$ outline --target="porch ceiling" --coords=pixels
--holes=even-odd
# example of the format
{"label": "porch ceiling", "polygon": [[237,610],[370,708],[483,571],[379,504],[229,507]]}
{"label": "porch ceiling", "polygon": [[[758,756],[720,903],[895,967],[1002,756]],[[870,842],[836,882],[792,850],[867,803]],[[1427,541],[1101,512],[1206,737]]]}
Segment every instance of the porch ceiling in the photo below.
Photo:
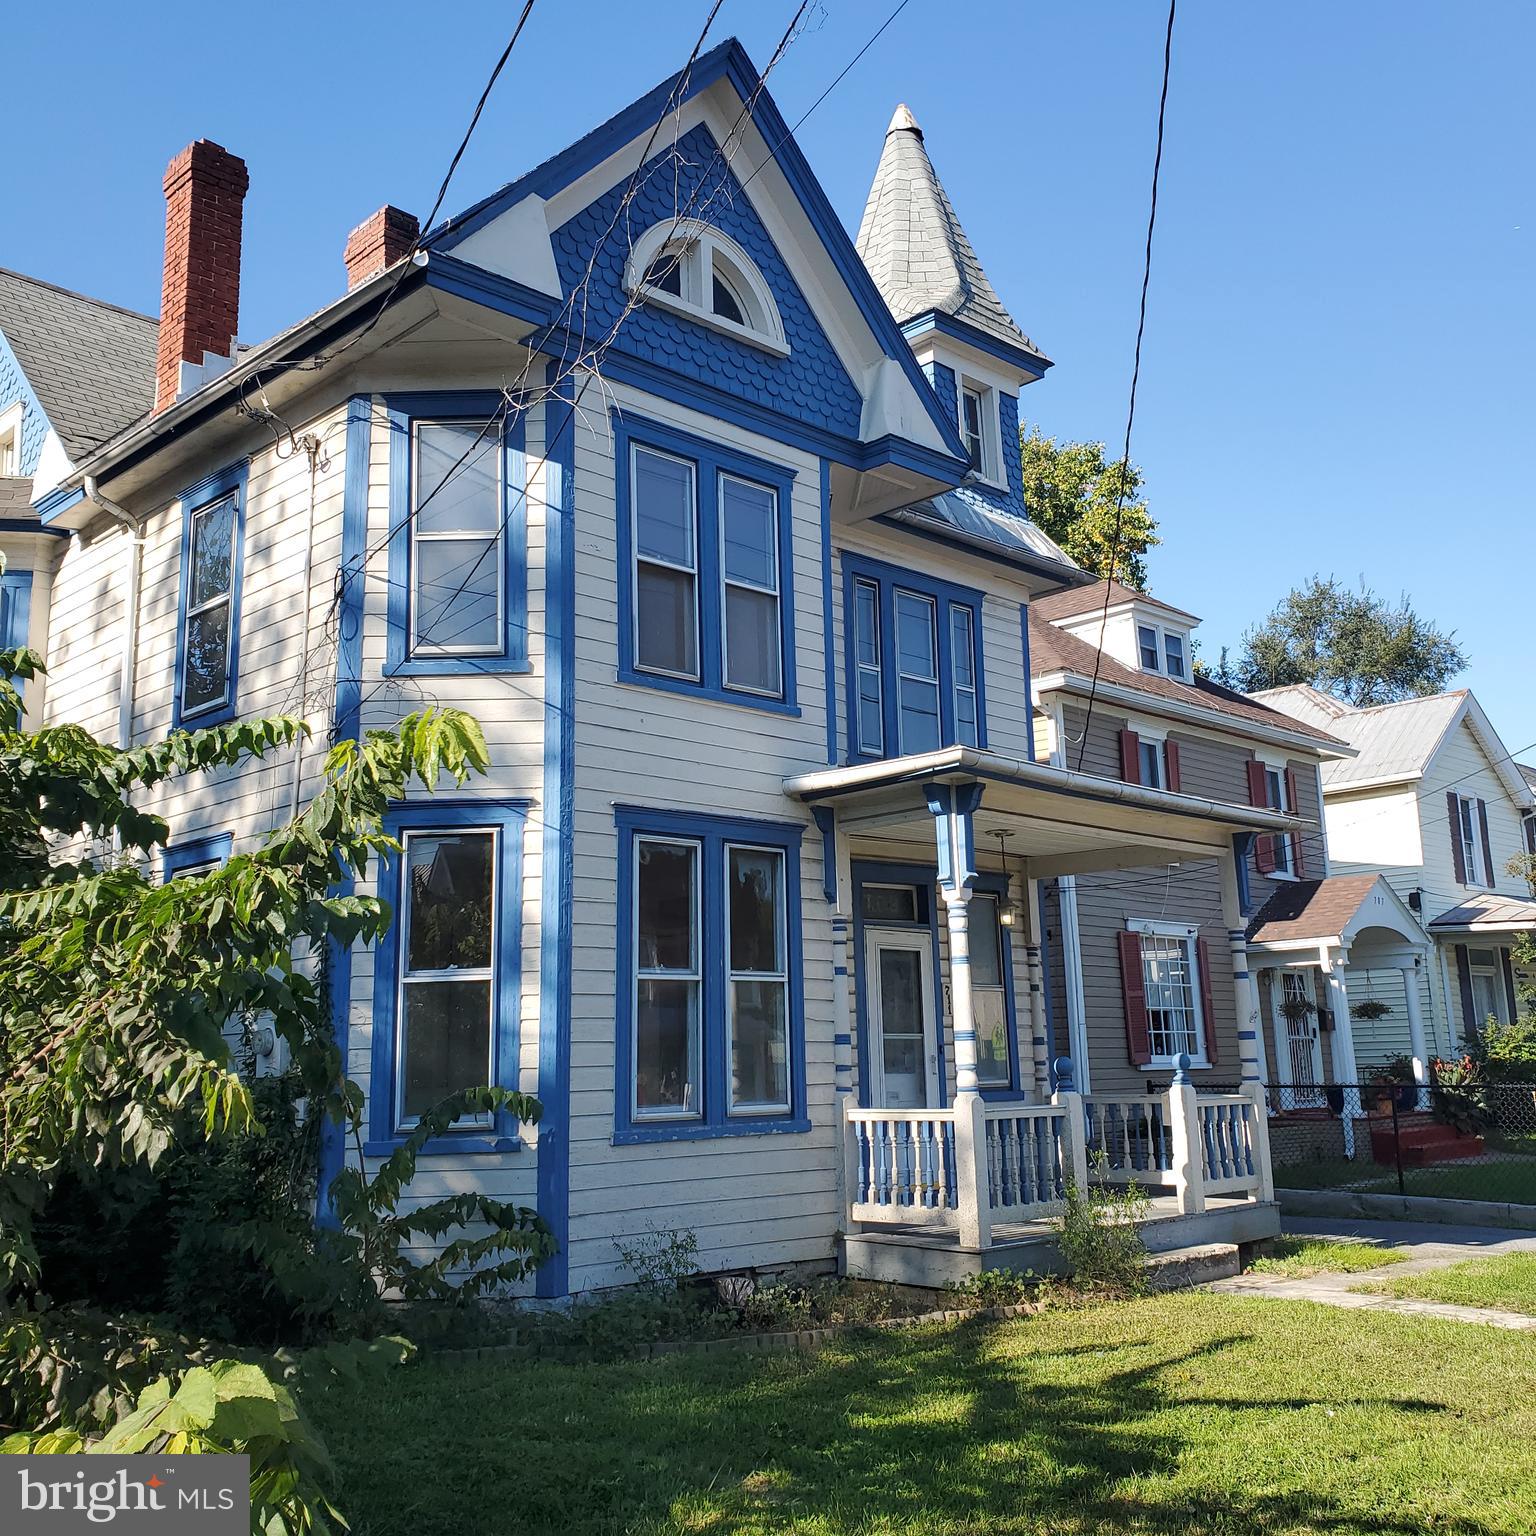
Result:
{"label": "porch ceiling", "polygon": [[998,830],[1009,832],[1008,855],[1029,859],[1031,875],[1041,878],[1194,859],[1209,859],[1231,850],[1234,833],[1287,831],[1305,824],[1277,812],[1137,786],[980,749],[953,747],[931,753],[815,772],[785,780],[785,792],[809,804],[835,807],[839,828],[850,833],[918,840],[932,837],[932,820],[924,795],[927,785],[979,782],[985,787],[974,824],[978,850],[990,849]]}

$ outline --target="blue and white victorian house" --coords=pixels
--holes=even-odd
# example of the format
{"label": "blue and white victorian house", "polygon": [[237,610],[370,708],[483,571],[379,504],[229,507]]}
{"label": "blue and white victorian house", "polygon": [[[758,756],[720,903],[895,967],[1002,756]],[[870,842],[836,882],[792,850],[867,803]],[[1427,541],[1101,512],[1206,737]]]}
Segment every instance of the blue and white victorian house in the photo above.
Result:
{"label": "blue and white victorian house", "polygon": [[[59,549],[51,571],[49,710],[96,717],[137,741],[210,720],[303,709],[320,739],[390,724],[427,701],[464,707],[484,723],[493,768],[458,795],[410,798],[391,817],[404,851],[379,877],[397,916],[391,941],[333,957],[333,999],[352,1074],[367,1090],[365,1158],[387,1154],[426,1104],[471,1081],[521,1086],[546,1105],[540,1125],[471,1124],[433,1144],[418,1179],[423,1194],[472,1186],[538,1207],[561,1241],[533,1288],[551,1298],[626,1279],[615,1240],[649,1228],[691,1228],[714,1271],[842,1261],[856,1272],[925,1279],[1002,1260],[1102,1145],[1117,1176],[1165,1185],[1177,1242],[1200,1224],[1241,1238],[1274,1232],[1246,941],[1250,845],[1297,830],[1297,806],[1252,802],[1241,779],[1153,778],[1075,766],[1031,677],[1032,603],[1091,582],[1028,518],[1017,450],[1019,395],[1051,366],[995,293],[936,176],[919,126],[903,106],[891,121],[857,240],[842,225],[745,53],[727,42],[547,162],[413,242],[414,221],[388,209],[353,234],[348,293],[267,342],[235,348],[230,309],[177,290],[178,252],[246,174],[219,146],[195,145],[169,233],[156,407],[91,448],[35,498]],[[317,781],[314,748],[176,785],[155,801],[174,827],[170,869],[246,846]],[[1062,879],[1175,862],[1210,872],[1210,919],[1075,937],[1068,962],[1052,912]],[[1168,664],[1161,704],[1195,736],[1257,728]],[[1064,998],[1098,973],[1113,978],[1106,1034],[1067,1029]],[[320,446],[295,455],[251,403]],[[445,909],[477,942],[434,944]]]}

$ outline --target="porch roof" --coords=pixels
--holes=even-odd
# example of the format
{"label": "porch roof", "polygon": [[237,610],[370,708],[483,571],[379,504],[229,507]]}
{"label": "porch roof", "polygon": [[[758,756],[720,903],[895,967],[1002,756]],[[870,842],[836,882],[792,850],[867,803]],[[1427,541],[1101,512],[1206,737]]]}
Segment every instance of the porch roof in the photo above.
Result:
{"label": "porch roof", "polygon": [[1512,898],[1490,893],[1473,897],[1430,921],[1429,927],[1432,933],[1472,933],[1509,934],[1536,930],[1536,901]]}
{"label": "porch roof", "polygon": [[1369,930],[1385,930],[1408,945],[1423,948],[1425,938],[1411,910],[1379,874],[1368,873],[1289,883],[1277,889],[1248,925],[1248,937],[1251,949],[1313,947],[1325,942],[1346,949],[1357,936]]}
{"label": "porch roof", "polygon": [[1235,833],[1289,831],[1308,824],[1275,811],[1134,785],[987,750],[957,746],[927,753],[817,771],[784,780],[785,792],[809,804],[836,807],[839,826],[853,832],[895,832],[930,821],[923,790],[929,785],[980,782],[985,788],[975,819],[977,841],[1002,829],[1019,836],[1008,852],[1030,859],[1031,873],[1040,878],[1196,858],[1209,859],[1231,851]]}

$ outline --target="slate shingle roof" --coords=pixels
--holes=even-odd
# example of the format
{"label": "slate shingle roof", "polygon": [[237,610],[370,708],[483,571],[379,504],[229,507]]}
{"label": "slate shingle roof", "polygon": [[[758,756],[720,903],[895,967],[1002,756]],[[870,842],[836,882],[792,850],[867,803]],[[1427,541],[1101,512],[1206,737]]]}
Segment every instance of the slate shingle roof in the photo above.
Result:
{"label": "slate shingle roof", "polygon": [[934,309],[964,321],[1005,342],[1044,357],[1017,324],[990,283],[928,158],[921,131],[908,108],[901,104],[891,120],[856,242],[858,252],[899,323]]}
{"label": "slate shingle roof", "polygon": [[71,460],[78,462],[93,447],[147,413],[153,405],[158,322],[154,319],[0,267],[0,329]]}
{"label": "slate shingle roof", "polygon": [[1256,702],[1246,696],[1199,677],[1186,684],[1159,675],[1134,669],[1105,654],[1100,656],[1093,645],[1059,628],[1037,612],[1045,600],[1038,600],[1029,606],[1029,626],[1031,673],[1037,677],[1063,671],[1090,678],[1098,658],[1100,680],[1147,694],[1147,708],[1155,713],[1158,699],[1195,705],[1232,718],[1236,725],[1248,723],[1286,730],[1330,746],[1340,745],[1337,738],[1318,728]]}

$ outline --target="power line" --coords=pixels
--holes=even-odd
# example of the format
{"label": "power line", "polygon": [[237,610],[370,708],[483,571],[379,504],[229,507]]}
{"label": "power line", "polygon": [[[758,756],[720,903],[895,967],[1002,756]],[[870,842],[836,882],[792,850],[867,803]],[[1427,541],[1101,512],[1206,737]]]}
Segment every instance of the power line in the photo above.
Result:
{"label": "power line", "polygon": [[[1166,26],[1162,78],[1158,113],[1154,162],[1131,384],[1108,566],[1105,578],[1105,591],[1100,635],[1101,643],[1108,615],[1122,531],[1123,515],[1130,471],[1130,455],[1147,307],[1169,84],[1176,0],[1170,0]],[[1103,654],[1102,644],[1096,649],[1094,669],[1081,740],[1078,745],[1078,769],[1081,769],[1095,702]]]}

